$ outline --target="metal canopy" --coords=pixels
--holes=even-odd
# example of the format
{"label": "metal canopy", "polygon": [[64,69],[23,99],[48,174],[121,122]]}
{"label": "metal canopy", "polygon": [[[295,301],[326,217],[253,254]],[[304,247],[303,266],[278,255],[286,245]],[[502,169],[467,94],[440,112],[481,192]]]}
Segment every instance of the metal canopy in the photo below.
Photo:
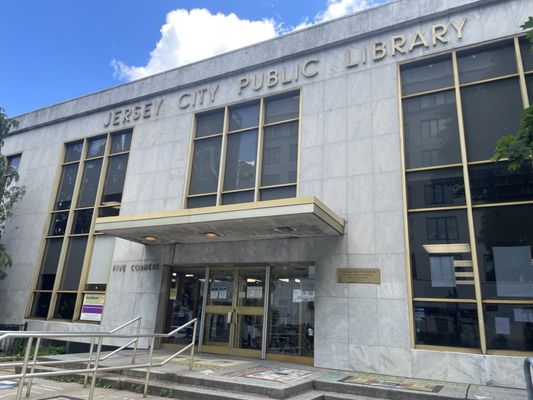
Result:
{"label": "metal canopy", "polygon": [[227,241],[255,240],[300,237],[298,238],[340,235],[344,234],[344,221],[315,197],[301,197],[299,198],[285,199],[242,204],[180,210],[174,211],[100,218],[96,219],[96,231],[117,237],[145,244],[200,243],[211,243]]}

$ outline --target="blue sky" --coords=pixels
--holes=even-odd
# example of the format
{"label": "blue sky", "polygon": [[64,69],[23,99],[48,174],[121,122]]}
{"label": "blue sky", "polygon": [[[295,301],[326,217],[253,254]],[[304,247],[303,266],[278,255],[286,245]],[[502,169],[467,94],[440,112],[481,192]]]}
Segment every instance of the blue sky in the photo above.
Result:
{"label": "blue sky", "polygon": [[[2,3],[2,21],[0,25],[0,105],[12,116],[110,87],[131,80],[248,44],[242,40],[255,41],[264,40],[291,30],[298,26],[319,22],[380,3],[387,0],[188,0],[99,0],[83,1],[61,0],[8,0]],[[200,8],[205,11],[190,11]]]}

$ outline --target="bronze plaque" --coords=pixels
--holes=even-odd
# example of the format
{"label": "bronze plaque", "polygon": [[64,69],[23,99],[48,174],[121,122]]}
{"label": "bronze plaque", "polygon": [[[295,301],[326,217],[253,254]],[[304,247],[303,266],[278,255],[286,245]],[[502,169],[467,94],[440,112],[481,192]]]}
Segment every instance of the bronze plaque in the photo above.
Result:
{"label": "bronze plaque", "polygon": [[376,268],[356,268],[352,269],[348,268],[338,268],[337,271],[337,283],[363,283],[380,284],[380,269]]}

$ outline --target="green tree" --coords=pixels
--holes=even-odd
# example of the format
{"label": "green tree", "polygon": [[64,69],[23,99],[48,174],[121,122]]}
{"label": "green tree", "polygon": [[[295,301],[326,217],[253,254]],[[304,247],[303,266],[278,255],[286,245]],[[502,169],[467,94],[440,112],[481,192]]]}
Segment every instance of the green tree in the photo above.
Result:
{"label": "green tree", "polygon": [[[519,128],[517,132],[513,134],[501,137],[497,142],[493,161],[498,161],[505,158],[509,159],[509,170],[516,170],[528,162],[533,162],[533,104],[522,112],[522,114]],[[529,19],[520,27],[526,30],[533,28],[533,17],[529,17]],[[533,30],[529,30],[527,37],[533,45]],[[533,51],[533,47],[530,49]]]}
{"label": "green tree", "polygon": [[[6,157],[1,154],[2,149],[5,137],[9,134],[10,131],[18,126],[18,121],[8,118],[3,108],[0,107],[0,240],[2,239],[4,232],[6,220],[12,215],[15,203],[23,196],[25,189],[23,186],[15,186],[19,178],[17,171],[11,168]],[[0,242],[0,279],[6,278],[6,269],[11,267],[12,261],[10,256],[7,252],[4,244]]]}

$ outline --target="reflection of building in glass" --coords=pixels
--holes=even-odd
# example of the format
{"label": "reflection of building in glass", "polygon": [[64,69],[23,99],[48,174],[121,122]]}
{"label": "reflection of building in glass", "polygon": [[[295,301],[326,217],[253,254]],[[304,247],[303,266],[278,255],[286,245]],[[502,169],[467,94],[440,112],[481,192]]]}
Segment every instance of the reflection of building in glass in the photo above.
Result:
{"label": "reflection of building in glass", "polygon": [[[533,15],[533,2],[526,0],[431,2],[431,9],[410,0],[397,1],[114,88],[22,115],[19,128],[6,138],[2,150],[28,190],[2,234],[2,241],[14,259],[0,287],[0,320],[6,323],[28,323],[29,329],[43,331],[109,330],[128,320],[142,315],[142,333],[169,331],[198,317],[196,340],[198,352],[269,359],[343,370],[362,370],[440,380],[444,376],[471,383],[488,383],[509,387],[521,386],[522,357],[533,350],[533,224],[533,168],[528,165],[510,174],[506,162],[491,162],[497,138],[516,130],[522,110],[533,102],[533,52],[516,22]],[[190,328],[160,345],[175,349],[190,341],[194,332]],[[391,39],[404,36],[408,44],[415,31],[420,41],[393,49]],[[486,29],[495,18],[499,29]]]}

